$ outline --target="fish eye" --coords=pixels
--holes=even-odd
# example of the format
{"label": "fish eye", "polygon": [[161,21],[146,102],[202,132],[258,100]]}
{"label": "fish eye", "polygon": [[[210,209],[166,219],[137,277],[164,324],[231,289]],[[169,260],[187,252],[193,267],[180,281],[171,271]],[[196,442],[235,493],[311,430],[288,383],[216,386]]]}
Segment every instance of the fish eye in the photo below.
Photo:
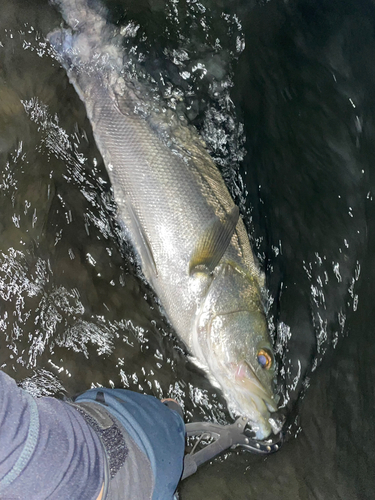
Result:
{"label": "fish eye", "polygon": [[268,370],[272,367],[273,361],[273,357],[271,352],[267,349],[262,348],[258,351],[257,356],[258,363],[260,364],[262,368]]}

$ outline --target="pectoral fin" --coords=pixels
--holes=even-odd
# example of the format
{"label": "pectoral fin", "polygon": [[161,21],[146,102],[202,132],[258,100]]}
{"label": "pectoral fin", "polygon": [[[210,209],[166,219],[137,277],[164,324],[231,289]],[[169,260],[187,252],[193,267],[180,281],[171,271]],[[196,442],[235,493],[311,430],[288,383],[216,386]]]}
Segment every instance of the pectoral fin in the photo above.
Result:
{"label": "pectoral fin", "polygon": [[142,261],[142,266],[148,270],[148,274],[154,274],[156,277],[158,274],[156,265],[150,244],[147,236],[130,202],[127,202],[126,204],[132,227],[132,236],[135,240],[134,243],[141,257]]}
{"label": "pectoral fin", "polygon": [[189,274],[192,274],[198,267],[203,266],[208,272],[212,272],[219,263],[227,248],[234,233],[239,217],[239,210],[237,206],[233,206],[235,207],[220,220],[219,217],[215,216],[201,236],[192,254],[189,265]]}

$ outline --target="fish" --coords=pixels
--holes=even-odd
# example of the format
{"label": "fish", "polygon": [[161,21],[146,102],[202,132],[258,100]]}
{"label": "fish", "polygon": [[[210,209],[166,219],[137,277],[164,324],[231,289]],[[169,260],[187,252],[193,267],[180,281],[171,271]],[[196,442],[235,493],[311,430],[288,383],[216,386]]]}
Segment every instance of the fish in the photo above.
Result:
{"label": "fish", "polygon": [[124,70],[127,61],[118,28],[107,22],[104,7],[88,0],[51,0],[60,11],[68,27],[57,29],[47,35],[54,56],[66,71],[69,79],[83,102],[92,127],[94,137],[109,175],[117,208],[118,220],[132,243],[141,265],[142,273],[156,293],[168,319],[194,360],[206,373],[211,383],[220,388],[233,415],[245,416],[251,425],[257,439],[266,439],[273,430],[271,415],[278,410],[275,392],[275,360],[264,307],[265,280],[252,251],[245,225],[218,169],[214,163],[196,129],[152,95],[147,86]]}

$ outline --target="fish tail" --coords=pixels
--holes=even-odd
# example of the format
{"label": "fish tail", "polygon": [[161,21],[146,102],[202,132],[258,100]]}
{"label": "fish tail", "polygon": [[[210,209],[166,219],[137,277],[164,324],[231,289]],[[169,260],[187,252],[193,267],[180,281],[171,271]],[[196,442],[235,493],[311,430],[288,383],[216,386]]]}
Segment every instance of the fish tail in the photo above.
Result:
{"label": "fish tail", "polygon": [[106,24],[107,10],[99,0],[50,0],[51,4],[56,6],[62,14],[65,21],[70,27],[76,30],[80,30],[90,28],[97,28],[104,24]]}
{"label": "fish tail", "polygon": [[50,0],[60,11],[70,29],[58,29],[48,34],[47,37],[57,58],[66,69],[79,68],[83,69],[91,66],[94,59],[97,66],[102,68],[107,67],[122,69],[124,64],[124,53],[121,44],[121,38],[116,27],[107,22],[107,10],[98,0]]}

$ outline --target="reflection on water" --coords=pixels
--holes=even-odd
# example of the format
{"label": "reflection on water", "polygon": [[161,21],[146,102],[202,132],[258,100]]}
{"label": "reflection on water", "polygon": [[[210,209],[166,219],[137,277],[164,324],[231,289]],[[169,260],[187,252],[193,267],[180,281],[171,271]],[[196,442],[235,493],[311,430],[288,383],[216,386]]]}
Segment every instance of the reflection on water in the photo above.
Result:
{"label": "reflection on water", "polygon": [[[373,314],[371,301],[373,266],[370,258],[374,243],[370,224],[373,213],[373,73],[368,62],[374,60],[373,9],[372,3],[272,2],[252,7],[246,2],[131,2],[107,1],[111,21],[119,24],[130,59],[126,70],[147,82],[170,106],[198,127],[244,216],[260,261],[266,272],[269,292],[268,315],[279,363],[279,388],[288,418],[289,440],[279,453],[266,459],[232,452],[206,466],[181,486],[181,498],[240,499],[255,498],[371,498],[373,489],[374,381]],[[185,347],[177,340],[152,291],[141,276],[130,247],[117,225],[110,185],[82,104],[58,64],[51,58],[43,36],[60,22],[59,14],[44,1],[5,1],[0,22],[0,282],[1,366],[34,394],[74,394],[93,386],[125,387],[161,397],[172,396],[182,402],[188,418],[229,419],[224,400],[186,356]]]}

